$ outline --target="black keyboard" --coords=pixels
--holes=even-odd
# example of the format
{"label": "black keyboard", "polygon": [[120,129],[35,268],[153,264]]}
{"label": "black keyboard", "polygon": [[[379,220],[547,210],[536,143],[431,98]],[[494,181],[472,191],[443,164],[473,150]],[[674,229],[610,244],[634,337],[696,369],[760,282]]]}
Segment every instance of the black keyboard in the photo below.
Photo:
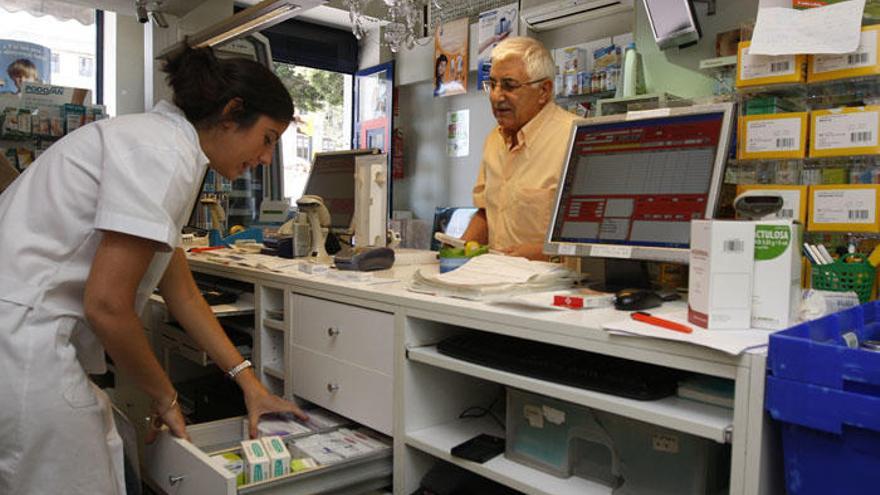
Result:
{"label": "black keyboard", "polygon": [[675,394],[678,380],[683,376],[684,372],[659,366],[555,345],[484,332],[469,332],[445,339],[436,346],[439,352],[448,356],[489,367],[535,378],[571,386],[639,400],[655,400]]}

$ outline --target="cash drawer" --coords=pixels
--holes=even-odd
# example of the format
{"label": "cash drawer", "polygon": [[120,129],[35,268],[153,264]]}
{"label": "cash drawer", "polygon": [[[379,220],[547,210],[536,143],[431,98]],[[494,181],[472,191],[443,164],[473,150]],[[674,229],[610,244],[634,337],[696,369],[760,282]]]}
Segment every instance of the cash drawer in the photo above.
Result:
{"label": "cash drawer", "polygon": [[349,363],[294,345],[292,365],[293,369],[293,388],[294,394],[316,404],[387,435],[392,435],[393,377]]}
{"label": "cash drawer", "polygon": [[393,315],[379,311],[328,301],[294,293],[292,306],[294,315],[293,340],[295,344],[313,351],[331,356],[342,361],[355,364],[391,376],[393,372],[393,354],[394,322]]}
{"label": "cash drawer", "polygon": [[360,493],[390,485],[392,469],[392,454],[390,449],[351,459],[312,470],[248,485],[237,487],[235,476],[213,462],[209,455],[236,445],[242,440],[242,417],[236,417],[208,423],[188,426],[187,430],[192,439],[192,443],[174,437],[165,430],[154,443],[145,447],[145,476],[152,487],[170,495],[188,495],[281,494],[290,495]]}

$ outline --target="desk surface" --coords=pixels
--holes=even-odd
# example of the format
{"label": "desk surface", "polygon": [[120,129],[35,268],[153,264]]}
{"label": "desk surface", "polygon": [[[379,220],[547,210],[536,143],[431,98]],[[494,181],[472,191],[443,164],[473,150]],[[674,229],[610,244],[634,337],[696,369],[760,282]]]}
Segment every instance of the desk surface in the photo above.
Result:
{"label": "desk surface", "polygon": [[[765,357],[763,351],[749,352],[736,356],[691,344],[646,338],[611,335],[601,328],[604,323],[624,318],[628,313],[610,308],[558,311],[498,304],[418,293],[407,290],[406,285],[417,269],[438,270],[437,265],[418,265],[395,267],[389,270],[373,272],[372,282],[355,282],[336,278],[323,274],[308,274],[293,268],[281,273],[237,265],[218,263],[201,254],[189,256],[190,265],[194,271],[261,283],[286,286],[299,293],[390,312],[404,311],[408,317],[479,329],[597,352],[730,378],[736,375],[736,367],[749,367],[753,356]],[[658,314],[685,309],[686,303],[679,301],[665,304],[652,312]]]}

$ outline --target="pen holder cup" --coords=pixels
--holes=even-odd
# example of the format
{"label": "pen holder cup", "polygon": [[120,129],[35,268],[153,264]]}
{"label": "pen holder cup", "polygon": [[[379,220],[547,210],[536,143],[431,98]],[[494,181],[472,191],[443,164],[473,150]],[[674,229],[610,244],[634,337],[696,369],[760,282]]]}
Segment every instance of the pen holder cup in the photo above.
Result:
{"label": "pen holder cup", "polygon": [[812,288],[817,289],[842,292],[853,291],[857,294],[861,303],[867,303],[871,298],[876,273],[874,268],[862,257],[857,257],[851,253],[829,264],[825,265],[813,265],[811,276]]}

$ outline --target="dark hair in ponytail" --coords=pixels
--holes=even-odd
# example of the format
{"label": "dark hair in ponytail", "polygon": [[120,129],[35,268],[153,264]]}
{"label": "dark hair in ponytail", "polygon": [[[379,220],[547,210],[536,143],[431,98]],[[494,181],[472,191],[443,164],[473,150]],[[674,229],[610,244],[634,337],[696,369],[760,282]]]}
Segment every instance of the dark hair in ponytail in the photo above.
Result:
{"label": "dark hair in ponytail", "polygon": [[230,118],[245,129],[254,124],[261,114],[282,122],[290,122],[293,117],[294,107],[289,93],[278,77],[267,67],[253,60],[242,58],[217,58],[210,48],[187,48],[166,61],[162,70],[167,73],[166,79],[174,93],[173,103],[182,109],[187,119],[197,128],[209,128],[221,122],[224,108],[231,99],[240,98],[243,103]]}

